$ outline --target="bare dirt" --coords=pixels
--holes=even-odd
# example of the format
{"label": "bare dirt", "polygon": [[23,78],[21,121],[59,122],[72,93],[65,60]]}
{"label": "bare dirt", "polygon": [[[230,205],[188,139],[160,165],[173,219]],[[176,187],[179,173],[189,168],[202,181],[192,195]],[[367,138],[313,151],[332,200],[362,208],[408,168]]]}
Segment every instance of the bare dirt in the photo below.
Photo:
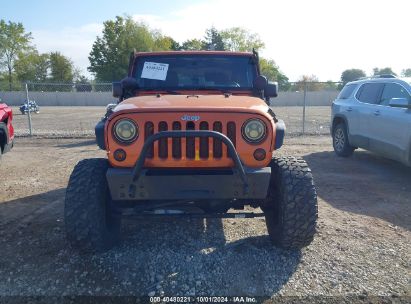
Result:
{"label": "bare dirt", "polygon": [[105,153],[97,148],[92,138],[70,139],[17,138],[14,149],[3,157],[0,168],[0,295],[52,296],[69,295],[201,295],[299,296],[304,295],[337,297],[354,295],[362,297],[385,296],[391,299],[410,299],[411,217],[411,169],[361,150],[355,152],[353,158],[345,159],[335,157],[328,136],[290,137],[279,153],[303,156],[312,169],[319,195],[319,213],[318,232],[312,244],[300,251],[286,251],[273,247],[269,242],[264,219],[188,220],[156,219],[124,222],[122,244],[104,254],[84,255],[69,247],[65,239],[63,215],[65,188],[74,165],[81,159],[93,157],[104,157]]}

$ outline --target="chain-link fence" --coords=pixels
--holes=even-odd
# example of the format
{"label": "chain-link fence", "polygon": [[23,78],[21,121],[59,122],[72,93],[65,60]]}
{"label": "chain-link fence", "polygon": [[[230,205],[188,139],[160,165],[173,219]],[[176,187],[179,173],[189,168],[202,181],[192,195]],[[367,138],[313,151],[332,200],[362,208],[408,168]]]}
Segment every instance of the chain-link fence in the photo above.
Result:
{"label": "chain-link fence", "polygon": [[[93,136],[95,123],[105,114],[105,106],[116,101],[111,94],[111,83],[103,83],[80,84],[72,83],[27,83],[29,99],[36,101],[40,109],[38,114],[32,113],[32,134],[44,136]],[[342,84],[338,82],[296,82],[292,83],[282,84],[278,97],[271,100],[271,106],[277,117],[285,121],[288,135],[325,135],[329,133],[331,104],[338,94]],[[14,123],[17,135],[29,135],[28,116],[21,113],[19,107],[26,99],[25,84],[14,84],[15,90],[11,92],[1,86],[0,97],[3,101],[14,107],[15,118]]]}
{"label": "chain-link fence", "polygon": [[28,85],[29,92],[111,92],[112,88],[112,83],[27,83]]}
{"label": "chain-link fence", "polygon": [[301,92],[305,91],[309,92],[328,91],[334,91],[338,90],[339,91],[342,87],[342,83],[340,82],[330,82],[332,81],[324,82],[313,82],[309,81],[305,82],[304,81],[300,81],[298,82],[288,82],[284,84],[280,84],[280,91],[285,92]]}
{"label": "chain-link fence", "polygon": [[97,83],[93,82],[87,83],[64,83],[42,82],[43,83],[35,82],[21,82],[13,81],[10,83],[4,80],[0,80],[0,91],[8,91],[17,92],[24,91],[26,83],[30,92],[111,92],[112,87],[112,83]]}
{"label": "chain-link fence", "polygon": [[0,92],[9,91],[23,91],[24,89],[25,83],[20,82],[18,81],[14,81],[10,82],[1,78],[0,81]]}
{"label": "chain-link fence", "polygon": [[331,114],[331,106],[332,102],[337,96],[342,87],[342,82],[293,82],[281,86],[283,90],[279,92],[279,96],[271,100],[271,105],[276,115],[285,121],[287,128],[287,133],[293,135],[324,135],[329,134]]}
{"label": "chain-link fence", "polygon": [[[111,92],[112,87],[112,83],[106,82],[70,83],[39,82],[23,82],[13,81],[10,83],[5,80],[0,80],[0,91],[24,91],[26,83],[28,85],[29,91],[36,92]],[[280,92],[301,92],[306,91],[310,92],[321,91],[339,91],[342,85],[341,82],[288,82],[279,84]]]}

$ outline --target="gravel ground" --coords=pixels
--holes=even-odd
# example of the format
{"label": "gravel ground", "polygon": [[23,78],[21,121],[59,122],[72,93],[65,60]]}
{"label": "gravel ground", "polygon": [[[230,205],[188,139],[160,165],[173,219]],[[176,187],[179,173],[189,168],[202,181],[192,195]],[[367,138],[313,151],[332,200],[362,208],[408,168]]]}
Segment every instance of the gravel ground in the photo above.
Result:
{"label": "gravel ground", "polygon": [[[33,134],[43,136],[69,137],[90,136],[94,135],[94,128],[96,123],[105,113],[105,107],[41,107],[40,114],[32,114],[32,120]],[[329,134],[330,107],[317,106],[306,108],[306,127],[305,125],[306,134]],[[302,107],[272,107],[279,118],[283,119],[286,123],[288,134],[298,134],[302,132],[302,123],[303,111]],[[28,128],[28,119],[27,115],[21,115],[17,107],[13,107],[14,119],[14,127],[18,136],[26,135],[29,133]]]}
{"label": "gravel ground", "polygon": [[52,296],[71,295],[167,295],[288,296],[330,296],[329,301],[338,301],[350,295],[367,301],[375,296],[387,296],[384,300],[406,302],[411,299],[410,285],[411,169],[361,150],[349,159],[337,158],[334,154],[328,137],[313,136],[289,138],[280,153],[303,156],[312,168],[319,194],[319,213],[318,232],[312,244],[300,251],[285,251],[270,245],[264,219],[185,220],[161,219],[125,220],[123,227],[123,239],[121,245],[105,253],[93,255],[82,255],[68,247],[64,236],[63,207],[65,189],[69,175],[76,162],[83,158],[104,156],[104,152],[97,149],[92,139],[41,139],[17,138],[15,148],[3,157],[0,169],[1,181],[0,190],[0,295]]}

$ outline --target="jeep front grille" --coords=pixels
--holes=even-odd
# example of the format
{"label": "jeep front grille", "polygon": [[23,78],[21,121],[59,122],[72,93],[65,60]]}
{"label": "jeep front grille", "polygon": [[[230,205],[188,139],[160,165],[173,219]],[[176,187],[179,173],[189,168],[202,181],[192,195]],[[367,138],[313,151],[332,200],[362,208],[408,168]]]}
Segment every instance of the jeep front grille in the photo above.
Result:
{"label": "jeep front grille", "polygon": [[[223,157],[223,144],[220,139],[206,138],[200,138],[188,137],[186,138],[173,138],[169,139],[165,138],[160,139],[157,143],[153,143],[147,154],[147,158],[152,159],[156,157],[163,159],[167,159],[170,157],[174,159],[182,159],[184,156],[188,159],[192,159],[193,160],[197,158],[204,159],[214,158],[218,159]],[[144,136],[145,140],[150,136],[154,134],[156,128],[158,132],[171,130],[175,131],[194,130],[210,130],[210,124],[204,121],[199,123],[191,122],[193,121],[185,122],[173,121],[170,126],[166,121],[160,121],[156,127],[153,122],[146,122],[144,128]],[[225,134],[233,143],[236,147],[236,124],[233,122],[227,122],[224,127],[224,123],[220,121],[216,121],[211,124],[212,126],[211,130]],[[154,155],[154,145],[158,144],[157,155]],[[227,146],[225,147],[226,156],[228,154]],[[168,154],[171,149],[171,155]]]}
{"label": "jeep front grille", "polygon": [[[144,137],[146,141],[148,137],[154,134],[154,124],[151,122],[146,122],[145,124],[144,133]],[[149,158],[153,158],[154,156],[154,145],[153,143],[147,153],[147,157]]]}

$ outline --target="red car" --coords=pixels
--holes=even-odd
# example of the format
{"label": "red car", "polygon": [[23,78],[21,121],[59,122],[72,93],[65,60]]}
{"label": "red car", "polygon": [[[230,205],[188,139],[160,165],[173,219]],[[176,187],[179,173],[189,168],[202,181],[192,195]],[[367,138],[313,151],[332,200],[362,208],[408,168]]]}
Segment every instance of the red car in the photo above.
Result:
{"label": "red car", "polygon": [[13,146],[14,133],[14,129],[12,125],[12,117],[13,119],[12,109],[4,103],[0,103],[0,157],[1,159],[1,155],[9,151],[10,151]]}

